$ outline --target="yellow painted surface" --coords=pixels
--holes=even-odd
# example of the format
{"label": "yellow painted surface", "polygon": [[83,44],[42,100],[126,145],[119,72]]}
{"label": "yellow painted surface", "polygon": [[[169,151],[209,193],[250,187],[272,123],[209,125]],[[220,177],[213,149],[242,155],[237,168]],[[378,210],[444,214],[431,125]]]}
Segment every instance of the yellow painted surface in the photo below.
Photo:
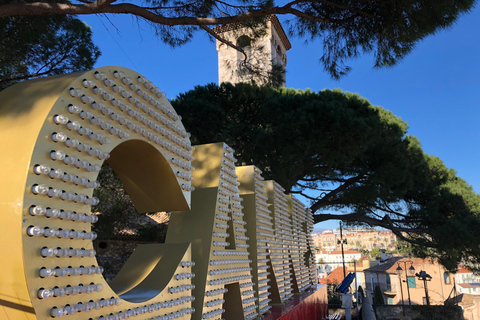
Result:
{"label": "yellow painted surface", "polygon": [[[48,320],[59,311],[69,319],[103,319],[108,316],[127,314],[141,320],[173,314],[176,319],[190,319],[195,306],[194,319],[253,319],[268,311],[268,305],[288,300],[294,290],[300,291],[313,281],[313,267],[307,254],[312,246],[310,235],[313,224],[312,216],[293,197],[285,196],[281,187],[273,181],[263,182],[260,171],[252,166],[236,168],[232,149],[223,143],[196,146],[192,159],[190,140],[179,118],[160,90],[136,72],[120,67],[103,67],[95,70],[25,82],[0,92],[0,166],[3,178],[0,187],[0,237],[4,259],[0,265],[0,319]],[[139,212],[173,211],[165,245],[140,245],[110,285],[106,283],[98,267],[91,239],[91,206],[96,200],[93,196],[94,184],[103,161],[108,161],[121,180]],[[56,276],[41,276],[45,271],[57,272]],[[51,157],[56,151],[60,158]]]}
{"label": "yellow painted surface", "polygon": [[[51,312],[59,309],[66,310],[68,317],[93,318],[140,308],[150,308],[171,299],[190,296],[189,289],[173,294],[168,293],[169,287],[191,284],[191,277],[184,277],[180,280],[175,279],[175,274],[190,274],[191,267],[180,267],[181,262],[190,262],[191,253],[188,245],[173,245],[173,254],[165,246],[157,246],[148,257],[157,257],[150,264],[152,268],[146,268],[139,251],[122,274],[135,275],[139,283],[126,283],[116,292],[107,284],[100,273],[52,277],[40,277],[40,269],[57,269],[70,271],[82,267],[94,269],[97,265],[90,236],[91,228],[90,221],[93,187],[85,182],[94,183],[98,174],[98,169],[107,158],[121,177],[137,208],[141,211],[188,210],[190,206],[190,141],[179,118],[160,90],[136,72],[120,67],[105,67],[90,71],[29,81],[10,87],[0,93],[0,149],[2,153],[0,165],[3,171],[0,198],[2,255],[7,258],[0,265],[2,280],[0,284],[0,309],[7,319],[51,319]],[[45,289],[84,287],[95,283],[99,291],[39,298],[38,293]],[[182,311],[182,319],[190,316],[185,311],[192,305],[188,301],[149,312],[137,311],[139,319]],[[48,217],[29,213],[31,207],[60,210],[68,215]],[[114,299],[116,303],[103,307],[82,309],[89,301],[98,302],[102,299]],[[43,231],[54,230],[52,237],[27,235],[32,226]],[[36,174],[34,168],[42,165],[57,171],[57,176],[49,177],[48,172]],[[53,139],[54,134],[62,133],[82,148]],[[53,196],[33,193],[33,186],[45,186]],[[42,248],[51,248],[57,257],[41,257]],[[62,179],[68,175],[85,180],[78,183]],[[61,151],[60,159],[51,159],[51,151]],[[129,301],[122,299],[119,294],[137,296]],[[64,122],[55,121],[59,115],[69,118]],[[66,306],[79,306],[80,313]],[[138,299],[138,290],[145,293],[143,298]],[[76,231],[62,236],[61,231]],[[64,162],[62,157],[73,161]],[[79,222],[78,216],[86,218]],[[165,260],[160,256],[171,256]]]}
{"label": "yellow painted surface", "polygon": [[[187,239],[192,243],[192,257],[196,264],[193,270],[196,275],[194,282],[196,286],[194,293],[196,299],[193,305],[196,310],[191,319],[222,319],[235,320],[254,319],[258,316],[256,301],[254,296],[251,269],[251,264],[245,236],[243,216],[234,164],[233,150],[223,143],[211,144],[196,146],[193,154],[195,158],[195,167],[193,184],[196,188],[192,193],[192,211],[172,212],[166,243],[175,242]],[[224,289],[229,291],[212,295],[208,294]],[[220,235],[228,232],[229,236]]]}

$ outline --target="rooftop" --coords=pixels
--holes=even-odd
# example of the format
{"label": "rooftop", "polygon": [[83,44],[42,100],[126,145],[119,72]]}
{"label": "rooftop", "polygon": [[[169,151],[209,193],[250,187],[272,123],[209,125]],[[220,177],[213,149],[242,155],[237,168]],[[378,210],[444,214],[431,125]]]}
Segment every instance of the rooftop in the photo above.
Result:
{"label": "rooftop", "polygon": [[[373,272],[371,273],[383,272],[391,274],[396,274],[398,266],[397,262],[407,262],[407,268],[409,268],[412,261],[414,267],[426,264],[432,262],[425,259],[415,258],[409,259],[411,258],[396,257],[392,257],[384,261],[384,263],[378,265],[364,270],[366,272]],[[404,269],[404,264],[399,265]]]}

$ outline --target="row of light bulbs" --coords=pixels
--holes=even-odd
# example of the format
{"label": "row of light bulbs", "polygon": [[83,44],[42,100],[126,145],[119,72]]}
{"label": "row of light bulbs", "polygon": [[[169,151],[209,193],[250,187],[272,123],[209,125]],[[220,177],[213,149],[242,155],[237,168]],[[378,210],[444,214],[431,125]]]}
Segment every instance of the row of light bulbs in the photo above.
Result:
{"label": "row of light bulbs", "polygon": [[218,289],[207,291],[206,294],[207,297],[219,295],[223,294],[228,292],[228,289],[226,288],[220,288],[222,289]]}
{"label": "row of light bulbs", "polygon": [[39,271],[39,276],[42,278],[58,277],[73,276],[91,275],[96,274],[102,274],[104,269],[100,266],[96,266],[86,267],[82,266],[78,267],[73,267],[69,266],[64,268],[57,267],[53,269],[49,268],[42,267]]}
{"label": "row of light bulbs", "polygon": [[33,216],[44,216],[50,218],[57,218],[63,220],[77,221],[87,223],[87,222],[91,223],[95,223],[98,221],[98,217],[95,215],[89,215],[85,213],[77,213],[74,211],[65,211],[61,209],[54,209],[47,207],[32,205],[29,209],[29,214]]}
{"label": "row of light bulbs", "polygon": [[221,308],[222,309],[217,309],[203,314],[202,317],[202,319],[209,319],[215,317],[224,313],[225,311],[225,309]]}
{"label": "row of light bulbs", "polygon": [[217,232],[213,232],[212,236],[214,237],[227,238],[231,235],[228,233]]}
{"label": "row of light bulbs", "polygon": [[190,279],[195,277],[195,273],[178,273],[180,274],[176,274],[175,277],[176,280]]}
{"label": "row of light bulbs", "polygon": [[[261,308],[260,307],[259,311],[261,314],[265,313],[271,309],[271,306],[266,306]],[[270,301],[267,301],[267,302],[268,303]],[[269,300],[271,299],[267,299]]]}
{"label": "row of light bulbs", "polygon": [[213,241],[212,244],[214,246],[219,246],[226,247],[230,245],[230,243],[229,242],[217,241]]}
{"label": "row of light bulbs", "polygon": [[41,165],[38,164],[34,166],[33,170],[35,174],[39,175],[43,174],[48,175],[52,179],[60,179],[64,182],[68,182],[72,183],[76,185],[81,185],[87,188],[97,188],[101,184],[96,181],[91,181],[85,177],[79,177],[74,174],[69,174],[59,169],[53,169],[48,166],[43,164]]}
{"label": "row of light bulbs", "polygon": [[78,303],[75,305],[67,305],[63,307],[55,307],[51,308],[50,313],[51,317],[62,317],[75,314],[79,312],[88,312],[93,310],[97,310],[111,306],[120,304],[122,300],[113,297],[109,299],[101,299],[96,302],[91,301],[87,303]]}
{"label": "row of light bulbs", "polygon": [[[264,286],[260,286],[258,290],[260,291],[267,290],[272,287],[270,285],[266,285]],[[271,280],[269,279],[264,279],[267,280]],[[260,285],[260,280],[259,283]]]}
{"label": "row of light bulbs", "polygon": [[222,173],[225,173],[231,177],[231,178],[236,179],[238,178],[238,174],[237,176],[235,169],[229,166],[229,167],[222,165],[220,165],[220,169]]}
{"label": "row of light bulbs", "polygon": [[96,205],[99,203],[99,199],[95,197],[89,197],[84,194],[78,194],[74,192],[68,192],[60,189],[49,187],[44,184],[34,184],[31,189],[32,193],[36,195],[46,195],[52,198],[60,198],[61,200],[70,201],[77,203],[83,203],[87,205]]}
{"label": "row of light bulbs", "polygon": [[248,312],[252,310],[256,309],[257,306],[254,304],[253,305],[243,308],[244,313],[245,312]]}
{"label": "row of light bulbs", "polygon": [[244,263],[248,264],[252,262],[252,260],[246,259],[237,259],[233,260],[210,260],[209,263],[211,265],[218,265],[235,264],[240,264]]}
{"label": "row of light bulbs", "polygon": [[[216,219],[222,220],[225,221],[229,221],[232,219],[229,216],[220,214],[216,214]],[[224,210],[224,209],[228,209],[220,206],[218,209],[223,212],[229,212]]]}
{"label": "row of light bulbs", "polygon": [[98,237],[96,232],[92,232],[69,230],[64,229],[58,228],[60,229],[55,229],[47,227],[43,228],[38,226],[31,226],[27,228],[27,236],[33,236],[40,237],[40,236],[53,238],[66,239],[89,240],[94,240]]}
{"label": "row of light bulbs", "polygon": [[[235,230],[236,232],[240,232],[244,233],[248,230],[242,227],[237,227],[236,225]],[[237,239],[242,240],[247,240],[250,238],[241,236],[236,236]]]}
{"label": "row of light bulbs", "polygon": [[92,249],[76,248],[71,248],[65,249],[54,247],[56,248],[50,247],[43,247],[40,251],[40,255],[43,257],[76,257],[80,258],[87,257],[95,257],[96,252]]}
{"label": "row of light bulbs", "polygon": [[226,301],[223,299],[214,299],[216,300],[209,301],[204,304],[208,307],[211,307],[217,305],[222,304]]}
{"label": "row of light bulbs", "polygon": [[244,275],[242,276],[236,276],[214,280],[210,280],[209,283],[211,285],[219,285],[232,282],[236,282],[240,280],[249,279],[253,277],[250,275]]}
{"label": "row of light bulbs", "polygon": [[232,268],[224,269],[210,270],[209,273],[211,275],[219,275],[229,273],[243,272],[247,272],[252,270],[252,268],[248,267],[242,267],[240,268]]}
{"label": "row of light bulbs", "polygon": [[214,250],[213,253],[214,256],[219,255],[223,255],[230,256],[228,255],[245,256],[250,254],[250,253],[246,251],[235,251],[231,250],[223,251]]}
{"label": "row of light bulbs", "polygon": [[77,286],[55,287],[56,288],[43,288],[38,290],[37,295],[38,299],[46,299],[54,297],[62,297],[71,295],[82,294],[88,294],[96,292],[99,292],[103,290],[103,285],[99,284],[93,284],[88,285],[84,285],[80,284]]}
{"label": "row of light bulbs", "polygon": [[173,294],[189,290],[193,290],[195,287],[195,285],[191,284],[187,284],[189,285],[184,285],[173,287],[168,288],[168,292]]}
{"label": "row of light bulbs", "polygon": [[184,267],[191,267],[195,266],[195,262],[193,261],[182,261],[181,264],[182,269]]}

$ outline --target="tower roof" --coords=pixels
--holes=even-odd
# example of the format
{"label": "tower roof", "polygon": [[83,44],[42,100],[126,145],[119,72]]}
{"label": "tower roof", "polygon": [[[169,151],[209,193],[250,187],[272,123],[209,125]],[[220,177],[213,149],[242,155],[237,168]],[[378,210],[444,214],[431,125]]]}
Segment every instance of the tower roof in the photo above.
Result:
{"label": "tower roof", "polygon": [[[285,48],[285,50],[289,50],[291,48],[291,44],[281,24],[276,15],[268,15],[270,16],[266,16],[266,21],[270,21],[273,27],[277,33],[282,43]],[[233,24],[228,24],[212,28],[212,30],[218,33],[221,33],[234,30],[240,27],[240,24],[236,23],[231,23]]]}

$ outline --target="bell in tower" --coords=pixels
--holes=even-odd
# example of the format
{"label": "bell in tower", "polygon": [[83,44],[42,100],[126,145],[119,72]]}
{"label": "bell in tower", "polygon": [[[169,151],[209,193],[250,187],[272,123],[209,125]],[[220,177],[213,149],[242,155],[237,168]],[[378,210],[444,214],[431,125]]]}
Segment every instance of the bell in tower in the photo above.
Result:
{"label": "bell in tower", "polygon": [[251,83],[257,85],[286,86],[285,68],[287,63],[286,52],[291,46],[286,34],[278,19],[274,14],[265,18],[265,23],[253,28],[235,24],[224,25],[213,29],[220,37],[242,49],[243,53],[222,42],[217,39],[216,44],[218,55],[219,83],[228,82],[233,84],[243,82]]}

